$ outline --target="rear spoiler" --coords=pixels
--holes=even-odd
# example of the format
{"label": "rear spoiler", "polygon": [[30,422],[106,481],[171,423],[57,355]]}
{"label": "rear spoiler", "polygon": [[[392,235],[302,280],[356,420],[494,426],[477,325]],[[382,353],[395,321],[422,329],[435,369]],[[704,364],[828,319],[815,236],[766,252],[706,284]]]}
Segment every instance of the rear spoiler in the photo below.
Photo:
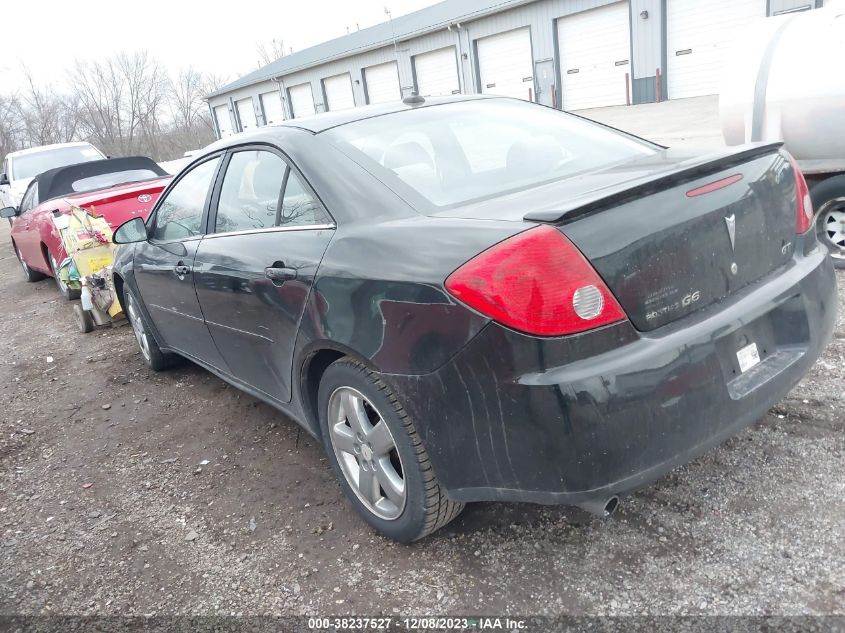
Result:
{"label": "rear spoiler", "polygon": [[740,150],[730,148],[687,160],[667,170],[621,182],[572,199],[555,209],[534,211],[530,212],[524,216],[524,221],[559,224],[568,223],[595,212],[652,194],[666,188],[687,182],[777,151],[783,146],[783,142],[744,144]]}

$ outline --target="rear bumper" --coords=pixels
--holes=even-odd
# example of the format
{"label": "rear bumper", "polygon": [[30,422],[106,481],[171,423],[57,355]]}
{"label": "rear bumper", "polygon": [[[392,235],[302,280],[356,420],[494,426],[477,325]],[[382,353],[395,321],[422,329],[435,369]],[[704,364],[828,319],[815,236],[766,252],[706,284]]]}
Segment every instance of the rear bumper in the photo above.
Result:
{"label": "rear bumper", "polygon": [[[697,456],[763,416],[806,374],[830,339],[836,319],[837,299],[835,272],[822,247],[805,256],[797,255],[788,267],[725,301],[649,333],[637,333],[629,322],[562,339],[540,339],[522,335],[490,323],[464,350],[436,372],[419,376],[391,376],[419,430],[440,481],[453,499],[464,501],[501,500],[546,503],[584,503],[630,492]],[[735,352],[753,341],[758,347],[762,363],[742,374]]]}

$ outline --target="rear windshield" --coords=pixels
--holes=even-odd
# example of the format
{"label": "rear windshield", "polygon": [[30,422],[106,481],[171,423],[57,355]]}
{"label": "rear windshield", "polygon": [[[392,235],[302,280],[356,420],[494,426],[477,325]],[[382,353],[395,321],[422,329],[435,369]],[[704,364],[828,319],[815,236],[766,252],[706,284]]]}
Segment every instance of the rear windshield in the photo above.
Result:
{"label": "rear windshield", "polygon": [[112,187],[116,185],[151,179],[161,177],[156,172],[146,169],[131,170],[101,174],[77,180],[72,183],[72,188],[74,192],[85,192]]}
{"label": "rear windshield", "polygon": [[19,179],[32,178],[39,174],[54,168],[103,159],[105,157],[92,146],[76,146],[72,147],[57,148],[40,152],[20,155],[12,159],[12,179]]}
{"label": "rear windshield", "polygon": [[410,202],[417,196],[434,207],[447,207],[532,187],[639,156],[654,153],[655,146],[559,111],[515,100],[470,101],[416,109],[359,121],[337,127],[324,133],[336,146],[373,173]]}

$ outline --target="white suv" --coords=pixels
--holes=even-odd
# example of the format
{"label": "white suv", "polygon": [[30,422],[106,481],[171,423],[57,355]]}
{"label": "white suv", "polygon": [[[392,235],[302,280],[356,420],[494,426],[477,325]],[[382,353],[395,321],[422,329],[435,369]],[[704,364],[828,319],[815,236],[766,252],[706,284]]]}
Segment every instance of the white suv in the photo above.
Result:
{"label": "white suv", "polygon": [[45,171],[58,167],[108,158],[90,143],[84,142],[76,142],[35,147],[7,154],[3,162],[2,174],[0,174],[0,207],[18,207],[25,190],[33,177]]}

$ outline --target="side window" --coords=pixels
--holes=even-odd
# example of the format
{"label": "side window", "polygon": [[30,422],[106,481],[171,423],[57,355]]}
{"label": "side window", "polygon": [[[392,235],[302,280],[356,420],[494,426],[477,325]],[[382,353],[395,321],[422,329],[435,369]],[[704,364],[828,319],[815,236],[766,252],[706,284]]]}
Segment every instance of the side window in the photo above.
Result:
{"label": "side window", "polygon": [[155,218],[155,224],[152,237],[158,240],[168,240],[183,239],[200,234],[204,205],[220,159],[216,158],[202,163],[181,178],[160,203]]}
{"label": "side window", "polygon": [[291,170],[288,177],[284,193],[279,226],[311,225],[331,223],[331,219],[328,215],[305,187],[296,173]]}
{"label": "side window", "polygon": [[26,212],[37,206],[37,190],[38,186],[37,183],[33,183],[26,191],[22,199],[19,209],[21,214]]}
{"label": "side window", "polygon": [[215,224],[215,233],[250,230],[274,227],[277,221],[281,191],[287,166],[283,160],[275,153],[263,150],[249,150],[235,153],[231,156],[221,188]]}

